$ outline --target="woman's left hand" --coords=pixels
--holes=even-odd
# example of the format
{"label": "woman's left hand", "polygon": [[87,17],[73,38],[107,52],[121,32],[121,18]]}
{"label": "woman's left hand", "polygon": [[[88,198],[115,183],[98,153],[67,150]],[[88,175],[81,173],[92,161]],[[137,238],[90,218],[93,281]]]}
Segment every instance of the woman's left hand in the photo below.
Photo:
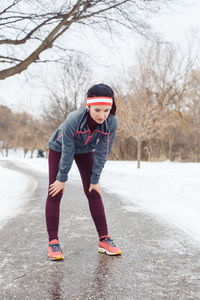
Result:
{"label": "woman's left hand", "polygon": [[90,193],[93,189],[96,190],[101,196],[101,192],[100,183],[96,183],[98,184],[90,184],[89,191]]}

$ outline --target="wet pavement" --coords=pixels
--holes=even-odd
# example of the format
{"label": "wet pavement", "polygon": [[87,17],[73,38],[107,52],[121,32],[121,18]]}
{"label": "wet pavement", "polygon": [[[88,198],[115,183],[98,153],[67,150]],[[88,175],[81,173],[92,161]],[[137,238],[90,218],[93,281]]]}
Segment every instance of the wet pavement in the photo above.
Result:
{"label": "wet pavement", "polygon": [[103,191],[102,194],[105,207],[110,235],[123,251],[122,256],[112,257],[97,252],[98,239],[92,219],[90,215],[87,200],[83,192],[81,184],[67,183],[65,194],[61,202],[60,241],[65,257],[64,261],[56,262],[49,261],[47,257],[48,242],[44,214],[45,202],[48,181],[47,176],[37,172],[19,168],[9,161],[0,161],[0,164],[28,175],[38,180],[38,187],[24,206],[22,212],[6,224],[0,232],[1,245],[0,250],[0,299],[14,299],[81,300],[91,299],[96,300],[125,300],[140,299],[145,300],[172,299],[176,300],[183,299],[200,299],[200,247],[191,241],[182,232],[148,213],[140,212],[129,212],[125,210],[123,205],[119,198]]}

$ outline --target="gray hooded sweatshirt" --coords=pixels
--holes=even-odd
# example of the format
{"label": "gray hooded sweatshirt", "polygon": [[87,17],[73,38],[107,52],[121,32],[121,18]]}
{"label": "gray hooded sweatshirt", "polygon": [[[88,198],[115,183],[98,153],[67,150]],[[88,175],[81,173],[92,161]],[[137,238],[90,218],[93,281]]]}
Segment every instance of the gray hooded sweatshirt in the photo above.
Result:
{"label": "gray hooded sweatshirt", "polygon": [[68,181],[68,174],[71,168],[73,160],[75,154],[81,154],[90,152],[94,152],[94,161],[90,183],[97,184],[99,181],[101,173],[109,154],[111,150],[114,139],[116,130],[118,125],[118,121],[116,116],[111,114],[108,117],[103,123],[98,125],[92,133],[87,124],[88,112],[86,107],[77,110],[69,114],[65,121],[59,127],[53,134],[50,139],[48,143],[49,148],[53,150],[61,153],[61,157],[59,165],[59,170],[56,179],[62,182]]}

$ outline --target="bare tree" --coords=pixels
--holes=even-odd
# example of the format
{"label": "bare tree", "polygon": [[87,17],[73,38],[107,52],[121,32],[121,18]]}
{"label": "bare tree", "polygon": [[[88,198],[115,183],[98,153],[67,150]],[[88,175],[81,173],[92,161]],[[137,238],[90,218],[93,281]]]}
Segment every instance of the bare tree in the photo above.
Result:
{"label": "bare tree", "polygon": [[[177,0],[148,0],[112,0],[110,1],[106,0],[102,1],[92,0],[63,0],[57,1],[47,0],[43,1],[37,0],[33,1],[19,0],[3,0],[0,5],[0,28],[1,32],[0,41],[0,47],[4,46],[0,56],[0,60],[2,67],[5,63],[5,68],[0,71],[0,79],[4,79],[8,77],[20,73],[25,70],[33,63],[49,60],[41,54],[46,50],[50,49],[54,46],[58,49],[66,51],[67,47],[63,47],[56,43],[59,37],[63,35],[73,24],[80,24],[84,26],[99,26],[107,30],[111,30],[111,26],[114,22],[119,26],[123,25],[141,34],[149,36],[149,31],[150,27],[145,21],[146,13],[159,12],[162,6],[166,6],[171,3],[176,3]],[[54,61],[61,59],[53,57]]]}
{"label": "bare tree", "polygon": [[88,89],[91,85],[92,79],[92,73],[88,63],[85,58],[79,55],[80,56],[70,56],[69,61],[59,68],[58,76],[49,83],[45,84],[48,92],[49,99],[48,104],[44,107],[44,111],[42,115],[43,120],[47,123],[46,127],[48,130],[47,134],[49,134],[59,126],[66,118],[69,113],[74,110],[81,107],[84,102],[85,104],[85,96]]}
{"label": "bare tree", "polygon": [[6,152],[6,158],[8,155],[8,151],[10,147],[11,149],[12,144],[15,134],[15,127],[16,129],[15,122],[13,112],[7,107],[3,105],[0,105],[0,145],[2,150],[4,149]]}
{"label": "bare tree", "polygon": [[161,109],[167,106],[168,108],[176,110],[181,118],[181,112],[185,107],[185,98],[193,87],[194,82],[190,74],[197,61],[199,50],[195,50],[189,45],[187,52],[181,51],[180,47],[175,45],[161,43],[159,41],[156,43],[151,43],[145,47],[141,47],[138,52],[137,59],[139,63],[136,68],[139,75],[137,81],[133,77],[134,83],[141,85],[141,81],[150,94],[154,95],[155,100]]}
{"label": "bare tree", "polygon": [[33,116],[25,112],[14,112],[9,108],[3,105],[0,105],[0,149],[6,151],[6,158],[9,153],[9,149],[14,148],[12,149],[22,148],[24,152],[24,158],[29,150],[30,151],[32,159],[34,150],[39,149],[46,152],[47,148],[47,144],[48,138],[45,131],[45,127],[41,120],[34,119]]}
{"label": "bare tree", "polygon": [[121,99],[118,99],[119,108],[118,113],[120,119],[123,120],[120,124],[120,130],[128,137],[133,137],[137,142],[137,167],[140,168],[141,154],[141,148],[142,142],[147,141],[153,138],[159,138],[165,134],[166,134],[166,122],[167,114],[165,110],[160,110],[159,106],[153,103],[151,97],[148,97],[144,91],[138,91],[135,95],[131,97],[129,95],[127,103]]}
{"label": "bare tree", "polygon": [[190,85],[190,89],[188,89],[187,93],[184,98],[185,102],[185,107],[184,112],[182,115],[183,120],[185,121],[184,124],[186,128],[187,131],[189,131],[191,136],[193,137],[190,143],[195,145],[195,147],[193,159],[195,161],[199,161],[199,157],[200,157],[198,149],[199,149],[200,145],[200,69],[192,69],[188,77],[188,82],[193,83],[191,84]]}
{"label": "bare tree", "polygon": [[[178,132],[182,132],[181,128],[185,128],[189,133],[189,120],[187,110],[198,106],[199,94],[199,78],[196,72],[192,71],[197,62],[198,55],[198,51],[193,51],[192,47],[189,47],[189,51],[184,53],[176,47],[169,44],[163,44],[159,42],[157,43],[146,44],[146,47],[142,47],[138,50],[137,59],[137,63],[127,72],[126,89],[130,93],[124,98],[134,100],[132,107],[124,107],[128,115],[133,106],[132,114],[134,114],[135,124],[130,132],[134,133],[133,137],[139,142],[136,131],[141,132],[138,128],[142,126],[144,133],[146,132],[144,124],[146,121],[152,129],[153,127],[155,131],[149,133],[149,144],[151,147],[151,139],[159,136],[159,128],[163,128],[162,124],[165,128],[164,132],[168,131],[168,154],[169,160],[172,156],[172,150],[178,138]],[[153,120],[157,120],[155,124],[151,123]],[[198,113],[195,119],[197,124]],[[144,141],[148,137],[141,139]],[[139,156],[140,150],[137,151]],[[153,118],[157,115],[156,119]]]}
{"label": "bare tree", "polygon": [[31,145],[33,140],[33,136],[32,136],[30,131],[30,127],[33,121],[33,117],[27,113],[26,112],[22,112],[20,113],[16,113],[14,114],[15,122],[15,135],[13,140],[12,145],[14,149],[21,148],[23,149],[24,153],[24,157],[26,156],[27,152],[31,149]]}

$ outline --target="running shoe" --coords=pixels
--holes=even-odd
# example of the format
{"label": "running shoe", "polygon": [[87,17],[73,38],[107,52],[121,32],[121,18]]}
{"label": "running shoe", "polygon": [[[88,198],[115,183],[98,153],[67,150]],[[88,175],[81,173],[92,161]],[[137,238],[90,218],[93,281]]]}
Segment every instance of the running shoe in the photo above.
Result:
{"label": "running shoe", "polygon": [[122,252],[120,248],[116,247],[116,246],[113,241],[109,236],[110,235],[105,235],[107,236],[103,236],[99,238],[99,245],[98,252],[105,253],[109,255],[120,255]]}
{"label": "running shoe", "polygon": [[48,252],[48,255],[50,260],[60,260],[64,259],[63,253],[60,246],[59,241],[56,239],[55,239],[49,242]]}

